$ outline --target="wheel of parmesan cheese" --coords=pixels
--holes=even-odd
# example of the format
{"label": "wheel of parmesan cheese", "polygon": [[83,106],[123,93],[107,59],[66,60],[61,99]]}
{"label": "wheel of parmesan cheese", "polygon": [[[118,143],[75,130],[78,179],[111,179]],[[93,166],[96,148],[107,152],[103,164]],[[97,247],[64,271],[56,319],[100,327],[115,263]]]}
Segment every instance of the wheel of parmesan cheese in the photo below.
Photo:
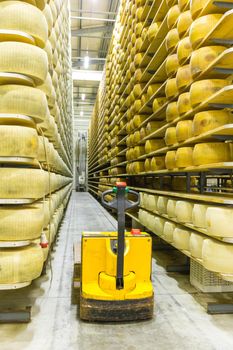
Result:
{"label": "wheel of parmesan cheese", "polygon": [[165,44],[167,51],[170,53],[174,50],[177,45],[179,41],[179,34],[177,29],[175,28],[169,31],[166,37]]}
{"label": "wheel of parmesan cheese", "polygon": [[231,159],[230,152],[230,148],[229,144],[221,142],[213,143],[208,142],[210,143],[205,143],[197,144],[194,146],[193,155],[193,164],[196,166],[207,164],[226,162],[230,161]]}
{"label": "wheel of parmesan cheese", "polygon": [[176,218],[175,210],[176,206],[176,200],[172,199],[169,199],[167,203],[167,214],[169,218]]}
{"label": "wheel of parmesan cheese", "polygon": [[188,9],[188,11],[182,12],[179,16],[177,23],[177,28],[179,35],[180,39],[181,38],[185,35],[189,28],[192,23],[192,18],[191,13]]}
{"label": "wheel of parmesan cheese", "polygon": [[178,94],[178,90],[176,78],[170,78],[172,79],[168,79],[166,83],[165,90],[165,94],[168,100],[177,96]]}
{"label": "wheel of parmesan cheese", "polygon": [[162,238],[169,243],[173,243],[173,233],[176,227],[176,224],[171,222],[172,221],[166,221],[164,225],[164,229],[163,233]]}
{"label": "wheel of parmesan cheese", "polygon": [[177,149],[175,159],[176,167],[179,168],[183,168],[192,166],[193,164],[196,165],[193,162],[193,148],[191,147],[182,147]]}
{"label": "wheel of parmesan cheese", "polygon": [[165,169],[165,157],[152,157],[151,164],[151,170],[154,172],[160,170]]}
{"label": "wheel of parmesan cheese", "polygon": [[186,38],[181,39],[178,44],[177,49],[177,55],[180,66],[181,65],[185,63],[190,55],[191,55],[192,49],[191,43],[189,37],[184,37]]}
{"label": "wheel of parmesan cheese", "polygon": [[22,1],[0,1],[0,30],[11,30],[23,32],[28,34],[32,36],[35,40],[37,45],[43,48],[48,37],[48,26],[44,16],[42,12],[36,7],[26,3]]}
{"label": "wheel of parmesan cheese", "polygon": [[161,236],[162,236],[164,231],[164,227],[166,220],[158,216],[154,216],[154,220],[152,225],[152,230],[156,235]]}
{"label": "wheel of parmesan cheese", "polygon": [[38,135],[36,129],[28,127],[23,126],[11,125],[0,125],[0,157],[23,157],[32,158],[32,159],[37,157],[38,145]]}
{"label": "wheel of parmesan cheese", "polygon": [[167,105],[166,112],[166,121],[169,122],[173,121],[174,120],[179,117],[178,106],[177,107],[177,102],[175,101],[176,102],[171,102]]}
{"label": "wheel of parmesan cheese", "polygon": [[45,51],[38,47],[28,44],[17,42],[0,42],[0,71],[6,73],[16,73],[25,75],[30,77],[34,80],[37,85],[43,83],[46,78],[48,70],[48,60]]}
{"label": "wheel of parmesan cheese", "polygon": [[165,142],[167,146],[170,146],[176,144],[177,142],[176,127],[170,127],[166,129],[165,138]]}
{"label": "wheel of parmesan cheese", "polygon": [[232,238],[233,236],[232,228],[233,220],[233,210],[232,208],[222,207],[209,206],[206,211],[206,219],[207,231],[209,235],[216,237],[228,237]]}
{"label": "wheel of parmesan cheese", "polygon": [[169,151],[166,153],[165,160],[165,164],[167,169],[170,170],[175,169],[176,167],[176,151]]}
{"label": "wheel of parmesan cheese", "polygon": [[149,28],[147,34],[148,41],[151,42],[155,39],[158,32],[159,28],[161,24],[161,22],[154,22],[156,23],[152,23]]}
{"label": "wheel of parmesan cheese", "polygon": [[162,139],[150,139],[152,140],[147,140],[145,144],[145,150],[147,154],[160,149],[164,147],[165,145],[164,140]]}
{"label": "wheel of parmesan cheese", "polygon": [[167,24],[169,29],[172,29],[176,23],[178,18],[180,14],[180,10],[178,5],[173,5],[175,6],[172,6],[169,10],[167,14]]}
{"label": "wheel of parmesan cheese", "polygon": [[195,77],[207,69],[208,66],[222,53],[226,50],[226,47],[222,46],[206,46],[208,47],[203,47],[196,50],[192,52],[190,61],[190,65],[192,76]]}
{"label": "wheel of parmesan cheese", "polygon": [[177,103],[177,107],[179,115],[183,115],[192,110],[192,108],[190,100],[190,92],[186,92],[184,93],[179,95],[178,101]]}
{"label": "wheel of parmesan cheese", "polygon": [[166,60],[166,67],[165,65],[166,72],[168,77],[171,77],[175,75],[179,66],[178,58],[177,54],[171,54],[173,55],[169,55]]}
{"label": "wheel of parmesan cheese", "polygon": [[209,14],[196,19],[191,25],[190,28],[189,37],[192,46],[194,50],[202,41],[211,31],[216,25],[221,18],[223,14]]}
{"label": "wheel of parmesan cheese", "polygon": [[193,124],[192,120],[183,120],[178,122],[175,129],[176,129],[176,137],[178,142],[182,142],[187,140],[192,137],[192,130]]}
{"label": "wheel of parmesan cheese", "polygon": [[175,214],[177,221],[181,223],[192,223],[192,219],[193,203],[187,201],[183,201],[179,200],[176,203]]}
{"label": "wheel of parmesan cheese", "polygon": [[194,118],[193,123],[193,132],[194,136],[197,136],[202,134],[208,131],[219,127],[229,123],[233,123],[233,116],[229,111],[223,110],[211,110],[209,111],[205,111],[197,113]]}
{"label": "wheel of parmesan cheese", "polygon": [[0,85],[0,113],[13,114],[20,114],[29,116],[33,118],[37,122],[43,121],[47,117],[49,113],[47,101],[46,96],[41,90],[34,88],[26,86],[14,85]]}
{"label": "wheel of parmesan cheese", "polygon": [[226,244],[216,241],[218,240],[206,239],[203,243],[202,255],[203,261],[203,266],[208,270],[224,274],[233,274],[233,248],[232,244]]}
{"label": "wheel of parmesan cheese", "polygon": [[188,65],[185,65],[179,68],[178,68],[176,76],[176,85],[179,92],[183,90],[189,86],[192,82],[192,78],[191,71],[189,63]]}
{"label": "wheel of parmesan cheese", "polygon": [[229,81],[222,79],[206,79],[208,80],[203,80],[194,82],[191,86],[190,93],[190,100],[192,107],[196,107],[199,104],[207,99],[226,86],[229,85]]}
{"label": "wheel of parmesan cheese", "polygon": [[32,281],[40,276],[42,271],[44,260],[42,248],[38,245],[32,245],[20,248],[14,248],[0,249],[0,263],[1,267],[0,282],[0,289],[6,289],[19,288],[25,284],[30,284]]}
{"label": "wheel of parmesan cheese", "polygon": [[208,208],[208,205],[201,204],[195,203],[193,207],[192,218],[192,222],[194,226],[199,227],[205,229],[207,225],[206,222],[206,212]]}
{"label": "wheel of parmesan cheese", "polygon": [[197,259],[202,260],[202,250],[205,239],[207,239],[206,237],[200,234],[199,234],[192,232],[190,238],[189,245],[190,243],[190,250],[191,256]]}
{"label": "wheel of parmesan cheese", "polygon": [[174,245],[177,249],[182,250],[189,251],[190,247],[189,245],[190,237],[192,232],[188,230],[184,229],[180,227],[176,227],[173,233],[173,241]]}
{"label": "wheel of parmesan cheese", "polygon": [[160,214],[166,214],[167,212],[167,208],[168,198],[164,196],[160,196],[158,197],[157,206],[157,210],[159,213]]}
{"label": "wheel of parmesan cheese", "polygon": [[45,171],[39,169],[9,168],[0,168],[0,175],[1,179],[0,184],[0,199],[38,199],[43,197],[48,194],[49,190],[49,174]]}
{"label": "wheel of parmesan cheese", "polygon": [[32,240],[40,238],[42,232],[44,221],[44,210],[43,205],[39,205],[9,206],[5,206],[1,205],[0,208],[0,219],[1,223],[0,228],[0,241],[23,241]]}

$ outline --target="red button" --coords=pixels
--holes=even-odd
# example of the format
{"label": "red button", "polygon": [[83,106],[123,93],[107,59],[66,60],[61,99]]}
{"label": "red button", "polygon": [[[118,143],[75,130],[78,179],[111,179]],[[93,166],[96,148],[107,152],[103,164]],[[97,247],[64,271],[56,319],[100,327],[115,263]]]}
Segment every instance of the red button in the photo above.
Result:
{"label": "red button", "polygon": [[132,229],[131,232],[132,235],[141,235],[141,230],[139,229]]}

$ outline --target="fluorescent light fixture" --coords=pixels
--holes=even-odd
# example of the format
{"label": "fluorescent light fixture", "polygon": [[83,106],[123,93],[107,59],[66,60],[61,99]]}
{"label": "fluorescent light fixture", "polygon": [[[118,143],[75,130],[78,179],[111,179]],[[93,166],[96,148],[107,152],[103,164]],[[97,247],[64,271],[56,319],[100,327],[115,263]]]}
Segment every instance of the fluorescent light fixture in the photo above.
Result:
{"label": "fluorescent light fixture", "polygon": [[90,58],[88,55],[84,57],[84,68],[87,69],[89,68]]}
{"label": "fluorescent light fixture", "polygon": [[81,96],[83,102],[85,100],[86,96],[87,95],[83,94]]}
{"label": "fluorescent light fixture", "polygon": [[84,112],[82,111],[80,111],[80,116],[83,117],[84,116]]}
{"label": "fluorescent light fixture", "polygon": [[102,80],[103,72],[104,71],[93,71],[87,70],[89,71],[83,70],[73,70],[72,77],[74,81],[96,81],[98,82]]}

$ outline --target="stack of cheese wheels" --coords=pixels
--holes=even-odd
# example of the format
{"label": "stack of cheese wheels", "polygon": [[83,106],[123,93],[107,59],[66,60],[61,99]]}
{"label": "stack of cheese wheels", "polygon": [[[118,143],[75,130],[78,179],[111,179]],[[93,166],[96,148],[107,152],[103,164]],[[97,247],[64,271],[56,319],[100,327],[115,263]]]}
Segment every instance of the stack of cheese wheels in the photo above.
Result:
{"label": "stack of cheese wheels", "polygon": [[0,202],[0,263],[1,267],[0,289],[23,287],[39,276],[41,272],[51,244],[54,239],[71,191],[72,163],[72,122],[70,36],[69,30],[70,26],[68,1],[53,0],[17,1],[0,1],[0,134],[1,138],[0,153],[0,162],[8,166],[1,166]]}

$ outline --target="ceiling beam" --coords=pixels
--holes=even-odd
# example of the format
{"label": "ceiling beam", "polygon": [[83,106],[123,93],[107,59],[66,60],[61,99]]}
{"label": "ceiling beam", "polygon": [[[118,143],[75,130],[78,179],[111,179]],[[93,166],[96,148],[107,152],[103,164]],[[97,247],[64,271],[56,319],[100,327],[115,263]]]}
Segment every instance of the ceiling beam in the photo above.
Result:
{"label": "ceiling beam", "polygon": [[111,32],[113,30],[113,26],[112,25],[110,26],[99,26],[83,28],[74,30],[71,31],[73,37],[74,36],[84,36],[86,34],[91,34],[101,32],[101,33],[106,32]]}
{"label": "ceiling beam", "polygon": [[97,14],[103,15],[114,16],[118,15],[117,14],[117,12],[100,11],[88,11],[81,9],[73,10],[72,8],[71,12],[74,13],[85,13],[98,15]]}
{"label": "ceiling beam", "polygon": [[115,19],[103,18],[90,17],[76,16],[71,16],[71,19],[85,20],[90,21],[94,21],[109,22],[115,23]]}

